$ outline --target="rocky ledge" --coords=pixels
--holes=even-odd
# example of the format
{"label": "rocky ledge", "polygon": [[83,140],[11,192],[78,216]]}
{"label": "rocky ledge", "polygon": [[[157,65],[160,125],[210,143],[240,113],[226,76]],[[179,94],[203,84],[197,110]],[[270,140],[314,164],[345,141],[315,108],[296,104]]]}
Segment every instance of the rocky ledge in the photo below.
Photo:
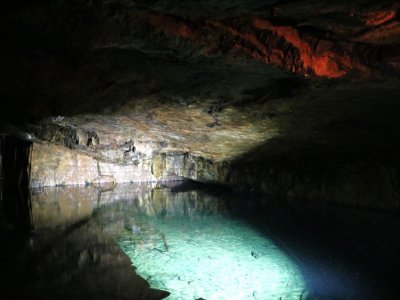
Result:
{"label": "rocky ledge", "polygon": [[1,142],[2,168],[10,169],[5,162],[14,160],[4,150],[6,137],[15,136],[30,143],[30,186],[77,185],[186,179],[227,185],[236,190],[277,194],[281,196],[398,211],[400,204],[399,160],[396,153],[400,150],[399,91],[399,4],[395,1],[290,1],[177,1],[88,1],[44,1],[22,5],[8,1],[7,9],[1,11],[0,32],[10,41],[0,49],[1,73]]}
{"label": "rocky ledge", "polygon": [[[388,108],[396,106],[396,90],[389,82],[373,85],[363,82],[353,83],[322,81],[317,84],[305,81],[296,98],[279,96],[248,101],[245,108],[240,102],[189,98],[188,103],[163,103],[163,99],[155,97],[128,102],[108,115],[92,114],[46,118],[23,134],[30,137],[33,143],[31,148],[30,183],[32,187],[60,185],[80,185],[148,181],[164,181],[189,179],[203,182],[223,184],[244,192],[260,192],[288,197],[299,198],[364,207],[397,210],[400,204],[398,159],[386,153],[398,148],[397,137],[397,125],[389,130],[390,124],[397,124],[396,113]],[[368,129],[378,116],[381,120],[381,125],[373,130]],[[384,100],[376,101],[376,93],[384,94]],[[359,109],[355,111],[349,109],[358,105]]]}

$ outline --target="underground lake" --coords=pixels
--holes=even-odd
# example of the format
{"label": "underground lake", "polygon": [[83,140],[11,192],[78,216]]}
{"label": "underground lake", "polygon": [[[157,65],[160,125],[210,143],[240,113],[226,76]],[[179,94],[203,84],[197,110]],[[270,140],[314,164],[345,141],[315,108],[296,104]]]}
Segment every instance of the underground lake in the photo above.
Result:
{"label": "underground lake", "polygon": [[400,71],[400,0],[306,0],[139,0],[2,0],[0,12],[0,187],[0,299],[147,300],[400,300]]}
{"label": "underground lake", "polygon": [[2,276],[1,293],[11,299],[192,299],[396,299],[399,261],[397,254],[399,243],[400,223],[397,217],[388,214],[327,205],[316,205],[299,201],[294,202],[255,194],[239,194],[220,187],[183,182],[147,183],[97,187],[47,187],[30,190],[28,218],[31,226],[29,230],[10,228],[1,231],[1,269]]}

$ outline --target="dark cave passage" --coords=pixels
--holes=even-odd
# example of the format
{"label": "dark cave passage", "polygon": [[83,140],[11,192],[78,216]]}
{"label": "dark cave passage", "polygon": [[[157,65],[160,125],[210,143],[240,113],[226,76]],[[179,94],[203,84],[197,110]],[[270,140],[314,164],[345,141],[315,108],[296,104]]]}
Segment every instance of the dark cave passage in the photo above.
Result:
{"label": "dark cave passage", "polygon": [[1,228],[5,227],[25,229],[29,229],[31,225],[31,220],[30,216],[31,212],[30,203],[29,180],[31,143],[13,137],[2,135],[0,138],[0,175],[1,179],[0,188],[0,214]]}

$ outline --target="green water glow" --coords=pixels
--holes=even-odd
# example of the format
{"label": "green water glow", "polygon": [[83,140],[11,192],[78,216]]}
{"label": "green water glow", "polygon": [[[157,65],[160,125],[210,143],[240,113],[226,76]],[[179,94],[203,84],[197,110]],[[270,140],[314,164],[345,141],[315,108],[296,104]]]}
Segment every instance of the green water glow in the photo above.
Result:
{"label": "green water glow", "polygon": [[[163,289],[172,293],[167,299],[283,299],[305,299],[306,293],[306,287],[298,268],[285,253],[276,246],[274,242],[244,222],[225,214],[213,213],[191,213],[187,209],[181,214],[169,214],[167,209],[158,215],[135,213],[127,211],[125,223],[127,229],[118,239],[118,244],[130,258],[138,274],[147,280],[152,288]],[[183,199],[175,199],[175,204]]]}

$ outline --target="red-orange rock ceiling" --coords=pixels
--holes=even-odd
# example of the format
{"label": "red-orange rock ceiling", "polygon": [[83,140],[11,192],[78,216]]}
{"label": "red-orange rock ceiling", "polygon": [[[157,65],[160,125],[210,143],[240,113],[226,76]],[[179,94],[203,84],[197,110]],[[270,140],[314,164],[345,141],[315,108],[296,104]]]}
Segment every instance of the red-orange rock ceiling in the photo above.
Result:
{"label": "red-orange rock ceiling", "polygon": [[[206,53],[225,52],[235,49],[239,52],[261,61],[274,64],[285,70],[293,72],[330,78],[336,78],[351,74],[358,76],[382,75],[386,71],[400,71],[397,52],[400,48],[400,28],[398,18],[399,5],[394,4],[385,9],[373,11],[369,8],[356,14],[351,11],[342,11],[347,17],[357,19],[361,25],[353,36],[344,37],[335,21],[331,25],[330,31],[312,26],[302,26],[302,23],[289,19],[279,19],[274,16],[274,9],[269,15],[246,15],[237,17],[194,20],[157,13],[151,13],[145,17],[147,22],[170,37],[177,36],[188,40],[205,49]],[[336,8],[340,11],[341,7]]]}

